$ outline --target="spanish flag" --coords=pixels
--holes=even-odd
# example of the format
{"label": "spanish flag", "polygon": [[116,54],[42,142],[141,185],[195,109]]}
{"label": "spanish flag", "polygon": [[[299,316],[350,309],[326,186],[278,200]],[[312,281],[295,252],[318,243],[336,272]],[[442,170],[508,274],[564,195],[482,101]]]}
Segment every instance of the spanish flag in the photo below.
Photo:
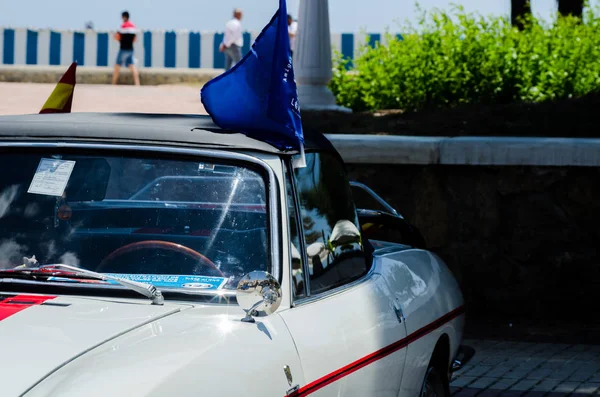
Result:
{"label": "spanish flag", "polygon": [[61,78],[59,82],[41,109],[40,114],[47,113],[70,113],[76,80],[76,71],[77,63],[73,62],[65,73]]}

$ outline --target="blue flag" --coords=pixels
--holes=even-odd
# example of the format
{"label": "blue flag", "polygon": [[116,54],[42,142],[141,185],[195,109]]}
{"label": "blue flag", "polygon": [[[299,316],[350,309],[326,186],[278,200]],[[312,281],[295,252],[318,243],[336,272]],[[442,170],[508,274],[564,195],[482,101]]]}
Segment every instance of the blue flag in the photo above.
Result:
{"label": "blue flag", "polygon": [[296,84],[294,76],[288,31],[286,0],[279,0],[279,9],[257,38],[250,51],[233,68],[205,84],[201,91],[201,100],[206,110],[216,124],[222,128],[239,132],[268,143],[282,150],[302,150],[304,142]]}

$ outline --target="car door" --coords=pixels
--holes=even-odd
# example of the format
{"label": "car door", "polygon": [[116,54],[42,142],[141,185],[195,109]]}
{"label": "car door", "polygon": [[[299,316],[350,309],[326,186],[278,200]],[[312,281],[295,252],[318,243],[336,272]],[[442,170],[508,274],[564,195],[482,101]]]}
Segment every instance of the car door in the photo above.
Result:
{"label": "car door", "polygon": [[281,314],[291,333],[300,357],[306,382],[297,392],[296,396],[398,396],[406,354],[402,346],[406,333],[401,314],[395,309],[390,291],[384,279],[374,270],[369,250],[365,248],[360,234],[356,212],[343,165],[337,156],[327,153],[307,153],[306,158],[307,167],[294,169],[287,188],[293,190],[288,196],[296,199],[289,205],[292,254],[296,248],[297,254],[292,258],[293,306]]}

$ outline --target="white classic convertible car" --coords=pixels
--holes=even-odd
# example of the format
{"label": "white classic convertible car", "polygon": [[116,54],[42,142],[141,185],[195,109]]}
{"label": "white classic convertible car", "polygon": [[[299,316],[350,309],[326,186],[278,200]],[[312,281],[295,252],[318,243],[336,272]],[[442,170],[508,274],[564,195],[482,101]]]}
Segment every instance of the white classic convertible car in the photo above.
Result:
{"label": "white classic convertible car", "polygon": [[128,396],[432,396],[449,396],[449,374],[469,358],[468,349],[461,350],[465,305],[456,281],[441,259],[424,248],[419,232],[365,186],[349,182],[340,156],[323,135],[306,134],[306,167],[295,166],[298,153],[279,151],[267,143],[217,128],[208,116],[74,113],[0,117],[0,353],[0,396]]}

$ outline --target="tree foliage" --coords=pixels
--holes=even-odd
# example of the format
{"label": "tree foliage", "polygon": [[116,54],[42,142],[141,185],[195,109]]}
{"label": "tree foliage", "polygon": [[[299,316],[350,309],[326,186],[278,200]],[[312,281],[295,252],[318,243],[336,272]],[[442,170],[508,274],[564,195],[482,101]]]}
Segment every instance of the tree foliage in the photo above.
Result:
{"label": "tree foliage", "polygon": [[522,31],[512,26],[508,18],[483,16],[465,13],[459,6],[450,12],[438,11],[423,16],[416,27],[407,26],[402,40],[387,34],[385,45],[368,46],[368,38],[351,64],[338,53],[330,86],[340,104],[356,110],[399,109],[412,110],[472,103],[498,104],[519,101],[536,102],[568,98],[600,91],[600,13],[588,8],[583,23],[580,18],[570,16],[560,17],[554,23],[544,23],[529,16]]}

